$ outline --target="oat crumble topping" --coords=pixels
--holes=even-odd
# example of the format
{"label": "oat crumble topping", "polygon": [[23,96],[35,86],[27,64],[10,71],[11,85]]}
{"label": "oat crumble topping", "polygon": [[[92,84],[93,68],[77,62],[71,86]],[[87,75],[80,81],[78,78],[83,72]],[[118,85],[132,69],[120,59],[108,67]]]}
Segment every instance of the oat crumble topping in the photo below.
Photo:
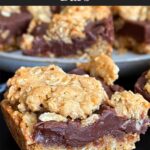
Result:
{"label": "oat crumble topping", "polygon": [[84,119],[93,113],[93,111],[97,110],[101,104],[107,97],[105,92],[100,82],[94,78],[86,76],[73,75],[65,73],[61,68],[51,65],[47,67],[40,67],[26,68],[22,67],[22,68],[18,70],[13,78],[9,79],[8,83],[9,89],[4,99],[8,99],[11,105],[16,105],[19,111],[23,113],[27,111],[36,112],[47,112],[56,113],[61,115],[65,117],[70,117],[73,119],[79,118]]}
{"label": "oat crumble topping", "polygon": [[122,116],[123,114],[123,116],[127,116],[129,118],[140,120],[146,118],[148,111],[150,107],[150,103],[145,100],[142,95],[138,94],[135,94],[131,91],[125,91],[121,92],[116,92],[112,95],[110,103],[113,105],[117,113],[118,114]]}
{"label": "oat crumble topping", "polygon": [[119,69],[117,66],[110,57],[104,54],[102,54],[98,56],[91,59],[91,61],[87,63],[79,64],[78,67],[88,72],[93,76],[95,77],[99,77],[103,79],[108,85],[112,85],[115,80],[118,79],[118,75]]}
{"label": "oat crumble topping", "polygon": [[136,20],[143,21],[150,20],[150,7],[144,6],[114,6],[113,11],[114,9],[114,13],[118,14],[123,18],[129,20],[138,21]]}
{"label": "oat crumble topping", "polygon": [[80,38],[84,38],[85,36],[84,30],[86,25],[87,25],[88,21],[95,21],[104,19],[109,17],[110,15],[110,11],[108,7],[102,6],[94,6],[96,7],[88,6],[74,6],[70,7],[66,7],[62,10],[61,14],[57,14],[53,16],[52,20],[49,25],[48,32],[47,30],[47,35],[45,35],[45,39],[50,40],[48,41],[54,40],[63,41],[66,43],[72,43],[72,39],[77,37]]}
{"label": "oat crumble topping", "polygon": [[1,15],[5,16],[6,17],[10,17],[12,13],[20,13],[20,7],[22,6],[0,6],[0,11]]}
{"label": "oat crumble topping", "polygon": [[32,15],[33,15],[34,19],[39,21],[49,23],[51,19],[51,15],[52,15],[50,10],[50,6],[28,6],[27,8]]}

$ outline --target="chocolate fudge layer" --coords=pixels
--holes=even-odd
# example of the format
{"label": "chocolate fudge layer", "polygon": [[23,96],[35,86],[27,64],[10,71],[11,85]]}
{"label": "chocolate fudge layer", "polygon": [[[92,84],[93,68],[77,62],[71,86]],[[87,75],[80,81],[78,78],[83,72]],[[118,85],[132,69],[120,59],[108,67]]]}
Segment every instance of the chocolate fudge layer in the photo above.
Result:
{"label": "chocolate fudge layer", "polygon": [[[127,48],[132,49],[140,53],[150,53],[149,44],[150,46],[150,30],[149,7],[141,6],[116,6],[113,8],[114,13],[115,27],[116,31],[116,36],[118,41],[116,41],[116,46],[120,47],[121,48]],[[130,14],[131,12],[131,15],[127,15]],[[127,12],[129,13],[124,13]]]}
{"label": "chocolate fudge layer", "polygon": [[17,6],[1,6],[0,11],[0,50],[10,50],[15,47],[17,46],[18,38],[21,34],[25,32],[32,17],[30,13],[24,8]]}
{"label": "chocolate fudge layer", "polygon": [[131,37],[136,40],[136,41],[141,43],[145,42],[146,43],[150,43],[150,21],[125,21],[124,26],[123,24],[122,28],[120,28],[117,32],[118,35],[127,36]]}
{"label": "chocolate fudge layer", "polygon": [[[114,39],[114,33],[112,17],[108,8],[106,7],[93,7],[91,6],[87,7],[77,6],[79,7],[76,6],[72,7],[67,7],[63,8],[63,11],[58,15],[54,15],[51,22],[50,23],[46,25],[46,24],[41,25],[41,26],[40,34],[36,32],[30,32],[30,34],[24,35],[23,41],[22,42],[22,46],[24,54],[28,55],[51,56],[58,56],[56,57],[65,56],[82,55],[85,53],[91,53],[88,55],[96,55],[102,53],[100,52],[109,53],[110,55],[112,48],[111,50],[111,45]],[[31,40],[30,44],[26,39],[28,38],[32,39]],[[101,48],[100,50],[99,45],[103,45]],[[44,30],[42,30],[42,26],[44,26]],[[105,47],[104,51],[103,49],[102,47]],[[102,10],[104,10],[103,14]],[[88,16],[86,16],[86,12]],[[45,28],[47,25],[47,29]],[[96,9],[97,11],[93,10]],[[79,17],[75,17],[78,16],[79,14]],[[99,17],[98,15],[99,12]]]}
{"label": "chocolate fudge layer", "polygon": [[136,120],[132,120],[125,117],[118,117],[114,109],[109,106],[103,104],[97,113],[99,115],[99,119],[95,122],[89,126],[83,127],[80,121],[79,120],[75,121],[62,122],[52,121],[42,122],[38,123],[35,127],[34,136],[34,138],[37,143],[41,143],[45,145],[52,145],[56,144],[61,145],[76,147],[83,146],[91,142],[95,141],[101,137],[108,135],[110,135],[119,140],[123,139],[124,135],[130,133],[139,133],[137,134],[145,133],[148,127],[147,126],[148,120],[144,120],[144,124],[140,127],[140,131],[137,127],[136,128],[137,124]]}
{"label": "chocolate fudge layer", "polygon": [[147,77],[149,73],[148,71],[146,72],[144,72],[141,76],[141,78],[140,76],[135,85],[135,92],[140,93],[142,96],[143,94],[143,97],[149,101],[150,101],[150,92],[147,90],[149,85],[150,85],[149,83],[149,79]]}

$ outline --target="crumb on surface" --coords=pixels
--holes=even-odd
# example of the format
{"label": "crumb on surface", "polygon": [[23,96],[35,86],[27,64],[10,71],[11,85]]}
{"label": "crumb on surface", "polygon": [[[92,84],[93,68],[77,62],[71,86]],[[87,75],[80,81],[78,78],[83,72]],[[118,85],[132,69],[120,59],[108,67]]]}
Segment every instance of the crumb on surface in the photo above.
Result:
{"label": "crumb on surface", "polygon": [[92,58],[90,62],[86,63],[79,64],[78,67],[88,72],[93,76],[95,77],[99,77],[103,79],[108,85],[112,85],[115,80],[118,79],[118,75],[119,69],[117,66],[110,57],[104,54],[102,54],[96,57]]}

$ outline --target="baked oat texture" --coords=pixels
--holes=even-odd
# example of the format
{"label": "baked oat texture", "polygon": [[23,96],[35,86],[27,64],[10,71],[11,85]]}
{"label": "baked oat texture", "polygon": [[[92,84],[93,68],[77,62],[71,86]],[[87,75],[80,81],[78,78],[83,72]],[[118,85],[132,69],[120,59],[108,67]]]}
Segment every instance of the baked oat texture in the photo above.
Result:
{"label": "baked oat texture", "polygon": [[47,23],[51,22],[50,21],[52,13],[51,15],[51,13],[50,6],[27,6],[28,11],[33,15],[33,19],[36,20]]}
{"label": "baked oat texture", "polygon": [[114,14],[117,14],[124,19],[135,21],[146,21],[150,20],[150,7],[148,6],[113,6],[112,9]]}
{"label": "baked oat texture", "polygon": [[59,114],[65,117],[71,117],[72,119],[81,118],[85,118],[90,115],[91,115],[93,111],[97,110],[101,104],[107,97],[101,83],[94,78],[86,76],[82,76],[70,74],[66,74],[62,69],[53,65],[49,65],[51,66],[45,67],[22,68],[18,70],[13,78],[9,79],[8,84],[9,89],[6,95],[6,97],[12,105],[17,105],[19,111],[24,112],[29,111],[36,112],[44,110],[44,111],[48,111]]}
{"label": "baked oat texture", "polygon": [[119,52],[123,52],[131,49],[132,50],[140,54],[149,54],[150,52],[150,44],[146,43],[140,43],[135,40],[132,38],[128,36],[117,36],[116,34],[116,39],[114,43],[114,46],[119,50],[121,51]]}
{"label": "baked oat texture", "polygon": [[20,7],[22,6],[0,6],[0,11],[1,15],[2,15],[6,17],[12,16],[11,15],[11,13],[20,13]]}
{"label": "baked oat texture", "polygon": [[[62,146],[51,146],[45,147],[39,144],[34,143],[33,139],[32,141],[31,130],[30,131],[32,124],[34,121],[34,119],[33,118],[31,122],[31,116],[29,116],[27,115],[26,119],[23,119],[22,114],[17,111],[16,111],[10,106],[8,101],[6,100],[2,102],[1,107],[2,105],[2,110],[8,126],[10,130],[12,135],[21,149],[22,150],[109,150],[115,150],[113,149],[120,150],[131,150],[135,148],[135,142],[139,141],[139,135],[135,134],[129,134],[125,136],[123,141],[121,142],[120,140],[120,142],[113,138],[109,136],[104,137],[99,139],[96,144],[91,143],[83,147],[79,148],[66,148]],[[30,124],[30,128],[29,126]]]}
{"label": "baked oat texture", "polygon": [[114,106],[115,109],[118,115],[119,114],[121,116],[126,116],[126,117],[138,120],[142,120],[147,117],[148,111],[150,108],[150,103],[145,100],[142,95],[138,94],[135,94],[131,91],[124,91],[122,92],[115,92],[112,96],[110,101],[110,105]]}
{"label": "baked oat texture", "polygon": [[102,54],[96,57],[92,57],[90,62],[86,63],[84,63],[78,64],[78,67],[90,73],[90,75],[94,76],[95,77],[99,77],[103,79],[108,85],[112,85],[115,80],[118,79],[118,75],[119,69],[117,66],[110,57],[104,54]]}
{"label": "baked oat texture", "polygon": [[[73,7],[67,6],[69,7],[64,7],[60,13],[51,15],[51,18],[49,22],[48,20],[49,25],[48,30],[47,28],[46,34],[43,35],[43,37],[46,42],[57,41],[62,41],[67,44],[72,44],[72,39],[77,38],[79,38],[84,39],[86,36],[84,31],[85,27],[89,21],[97,21],[101,20],[106,19],[111,16],[111,12],[109,8],[104,6],[71,6]],[[88,54],[84,56],[88,58],[88,55],[92,56],[96,56],[103,52],[109,55],[112,53],[112,44],[108,42],[100,37],[97,40],[95,44],[94,44],[90,47],[86,49],[85,48],[85,53],[87,53]],[[37,25],[41,23],[42,22],[36,21],[38,20],[33,19],[30,24],[29,28],[28,29],[28,33],[23,35],[21,42],[21,48],[24,50],[28,50],[32,49],[32,43],[34,40],[34,36],[31,34],[34,29]],[[77,55],[82,56],[83,56],[83,52],[79,49]],[[50,53],[49,55],[50,57],[54,55]]]}
{"label": "baked oat texture", "polygon": [[146,75],[145,77],[147,81],[144,87],[144,88],[150,95],[150,70],[149,70]]}
{"label": "baked oat texture", "polygon": [[65,7],[60,14],[58,14],[54,15],[50,24],[49,25],[48,31],[46,36],[45,38],[50,41],[53,40],[61,40],[65,42],[66,43],[71,43],[72,40],[70,39],[78,37],[79,38],[84,38],[85,36],[84,30],[86,25],[88,21],[94,21],[106,19],[111,15],[110,9],[104,6],[85,6],[76,6],[68,7],[70,6],[66,7]]}

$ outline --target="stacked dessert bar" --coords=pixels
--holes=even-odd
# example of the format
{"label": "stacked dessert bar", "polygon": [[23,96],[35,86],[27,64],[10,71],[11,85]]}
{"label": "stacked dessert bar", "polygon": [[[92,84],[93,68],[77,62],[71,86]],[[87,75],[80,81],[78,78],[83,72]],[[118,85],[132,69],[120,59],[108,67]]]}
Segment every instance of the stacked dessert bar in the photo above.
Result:
{"label": "stacked dessert bar", "polygon": [[114,84],[114,82],[118,77],[118,68],[110,58],[103,53],[99,56],[94,58],[89,63],[79,64],[77,68],[68,73],[65,72],[60,68],[54,65],[42,67],[23,67],[18,70],[12,78],[7,81],[8,89],[2,102],[1,105],[4,116],[11,133],[22,150],[109,150],[131,150],[135,148],[135,142],[140,141],[140,134],[145,134],[150,122],[148,115],[148,111],[150,108],[150,103],[143,98],[140,94],[135,94],[131,91],[127,91],[121,87]]}
{"label": "stacked dessert bar", "polygon": [[[28,31],[26,30],[30,30],[29,24],[31,24],[31,21],[35,20],[39,20],[36,22],[40,22],[40,20],[47,23],[48,22],[49,22],[51,17],[53,13],[59,12],[59,7],[49,6],[0,6],[0,51],[6,51],[15,50],[20,48],[20,42],[22,38],[22,35]],[[30,40],[29,38],[28,40]],[[33,25],[33,22],[32,23]]]}
{"label": "stacked dessert bar", "polygon": [[17,49],[17,48],[19,41],[19,37],[25,32],[32,17],[30,13],[26,10],[26,8],[19,6],[0,6],[0,51],[8,51],[12,50]]}
{"label": "stacked dessert bar", "polygon": [[113,22],[111,12],[109,8],[104,6],[74,6],[70,7],[70,6],[59,8],[59,13],[52,15],[51,21],[47,23],[48,22],[40,22],[40,26],[36,20],[29,26],[28,33],[24,34],[21,43],[21,47],[25,55],[40,56],[58,57],[83,56],[87,57],[92,56],[97,56],[102,53],[110,55],[112,51],[112,45],[114,38],[114,33]]}
{"label": "stacked dessert bar", "polygon": [[139,53],[150,53],[150,7],[146,6],[113,6],[112,8],[114,15],[115,32],[116,36],[115,47],[121,49],[131,49]]}

